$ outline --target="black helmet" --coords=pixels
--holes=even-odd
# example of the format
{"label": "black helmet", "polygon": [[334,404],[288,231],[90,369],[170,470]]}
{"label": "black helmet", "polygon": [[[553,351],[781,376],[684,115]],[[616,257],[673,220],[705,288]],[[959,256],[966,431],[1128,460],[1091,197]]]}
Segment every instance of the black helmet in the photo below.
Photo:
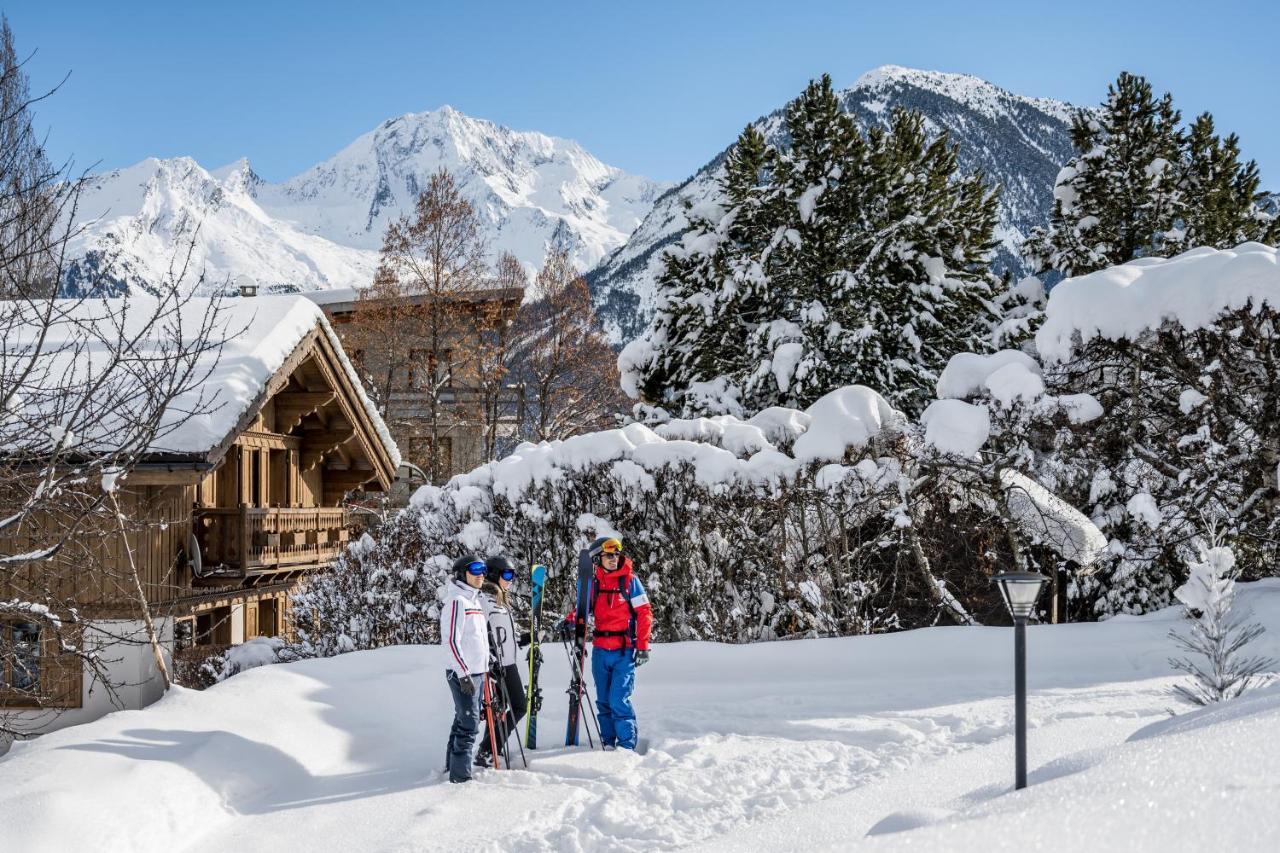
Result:
{"label": "black helmet", "polygon": [[594,563],[599,563],[603,553],[623,553],[623,545],[621,539],[617,537],[600,537],[589,546],[589,553]]}
{"label": "black helmet", "polygon": [[469,570],[478,565],[483,571],[485,564],[483,560],[474,554],[465,554],[454,561],[452,568],[453,577],[458,580],[465,580],[465,575],[469,573],[476,573]]}
{"label": "black helmet", "polygon": [[514,568],[509,559],[501,555],[496,555],[486,558],[486,581],[497,584],[504,572],[510,572],[514,573]]}

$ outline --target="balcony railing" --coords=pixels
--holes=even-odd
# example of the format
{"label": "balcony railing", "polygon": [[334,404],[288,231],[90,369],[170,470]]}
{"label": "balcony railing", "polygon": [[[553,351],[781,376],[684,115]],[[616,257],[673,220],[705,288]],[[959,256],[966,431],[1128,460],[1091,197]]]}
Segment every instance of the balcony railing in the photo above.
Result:
{"label": "balcony railing", "polygon": [[201,549],[201,562],[206,573],[227,575],[228,571],[249,574],[324,562],[337,555],[349,539],[351,516],[347,510],[340,508],[267,508],[243,507],[238,509],[220,508],[199,508],[194,513],[195,530]]}

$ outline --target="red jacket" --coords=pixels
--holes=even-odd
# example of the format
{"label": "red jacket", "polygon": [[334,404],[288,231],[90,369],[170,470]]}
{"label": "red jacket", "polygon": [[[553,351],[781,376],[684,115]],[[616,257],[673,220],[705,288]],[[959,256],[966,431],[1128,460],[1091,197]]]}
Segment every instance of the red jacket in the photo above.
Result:
{"label": "red jacket", "polygon": [[[606,572],[602,566],[596,564],[587,599],[588,619],[594,618],[593,646],[610,651],[633,646],[630,638],[634,637],[634,647],[639,650],[649,650],[653,619],[651,606],[640,579],[633,574],[633,566],[629,557],[624,556],[620,568],[613,572]],[[571,623],[576,620],[576,612],[572,611],[567,616]]]}

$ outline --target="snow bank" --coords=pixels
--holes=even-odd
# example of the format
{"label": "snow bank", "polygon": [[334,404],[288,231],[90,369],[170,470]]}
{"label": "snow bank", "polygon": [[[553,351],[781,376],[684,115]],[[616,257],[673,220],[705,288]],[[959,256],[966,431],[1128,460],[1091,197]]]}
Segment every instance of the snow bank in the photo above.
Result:
{"label": "snow bank", "polygon": [[1190,331],[1207,327],[1223,313],[1250,305],[1280,308],[1280,263],[1276,249],[1257,243],[1244,243],[1231,250],[1194,249],[1169,259],[1157,258],[1141,259],[1060,282],[1050,293],[1044,323],[1036,336],[1036,347],[1045,361],[1065,361],[1071,357],[1077,334],[1083,344],[1098,336],[1113,340],[1130,339],[1172,320]]}
{"label": "snow bank", "polygon": [[829,393],[818,400],[805,412],[810,420],[808,429],[796,439],[793,450],[796,460],[803,463],[822,461],[836,462],[842,460],[849,449],[864,447],[881,429],[900,427],[906,422],[904,416],[890,405],[880,394],[864,386],[848,386]]}
{"label": "snow bank", "polygon": [[990,436],[990,416],[988,410],[983,406],[952,399],[942,399],[931,403],[921,415],[921,422],[925,428],[925,441],[940,451],[967,457],[975,456]]}
{"label": "snow bank", "polygon": [[[640,850],[673,849],[784,851],[803,849],[1023,850],[1031,837],[1042,850],[1269,850],[1280,840],[1273,790],[1280,784],[1280,691],[1263,689],[1226,705],[1169,719],[1168,629],[1180,620],[1178,609],[1102,623],[1032,627],[1028,630],[1030,789],[1012,793],[1012,635],[1008,628],[936,628],[886,635],[736,646],[701,643],[660,644],[638,678],[635,702],[649,751],[644,755],[561,748],[554,735],[566,712],[567,663],[551,654],[543,665],[546,736],[525,770],[480,772],[470,786],[450,786],[439,769],[451,714],[440,647],[396,647],[251,670],[201,693],[177,689],[146,710],[120,712],[19,745],[0,762],[0,850],[62,850],[149,851],[254,849],[359,850]],[[1240,601],[1271,629],[1259,642],[1259,653],[1280,655],[1280,580],[1239,585]]]}
{"label": "snow bank", "polygon": [[1042,369],[1032,356],[1019,350],[1002,350],[989,355],[965,352],[953,355],[939,377],[936,388],[937,399],[965,399],[991,389],[989,379],[999,371],[1010,366],[1021,367],[1023,372],[1039,377]]}

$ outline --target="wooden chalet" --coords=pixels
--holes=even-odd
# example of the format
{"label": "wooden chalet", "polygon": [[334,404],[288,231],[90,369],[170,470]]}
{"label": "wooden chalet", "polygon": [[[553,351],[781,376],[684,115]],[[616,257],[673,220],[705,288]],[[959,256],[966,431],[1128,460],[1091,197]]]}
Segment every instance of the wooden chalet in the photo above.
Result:
{"label": "wooden chalet", "polygon": [[[185,650],[203,646],[221,647],[286,632],[289,591],[308,573],[324,568],[348,541],[360,520],[342,501],[351,490],[384,491],[390,488],[400,466],[399,452],[363,389],[331,326],[313,303],[301,297],[267,296],[230,300],[227,328],[242,329],[241,338],[227,343],[208,383],[235,389],[220,408],[147,457],[124,478],[117,498],[132,527],[126,539],[117,532],[89,533],[55,560],[31,569],[57,574],[60,596],[75,603],[91,625],[126,624],[140,618],[136,592],[124,571],[126,544],[133,551],[147,598],[171,651],[181,656]],[[38,670],[50,706],[82,710],[57,725],[87,720],[112,709],[100,694],[94,697],[76,659],[42,644]],[[135,695],[124,697],[126,706],[141,707],[161,694],[153,665]],[[117,650],[134,674],[148,671],[148,647]],[[21,697],[0,690],[0,712],[21,706]],[[21,540],[4,546],[22,548]]]}

